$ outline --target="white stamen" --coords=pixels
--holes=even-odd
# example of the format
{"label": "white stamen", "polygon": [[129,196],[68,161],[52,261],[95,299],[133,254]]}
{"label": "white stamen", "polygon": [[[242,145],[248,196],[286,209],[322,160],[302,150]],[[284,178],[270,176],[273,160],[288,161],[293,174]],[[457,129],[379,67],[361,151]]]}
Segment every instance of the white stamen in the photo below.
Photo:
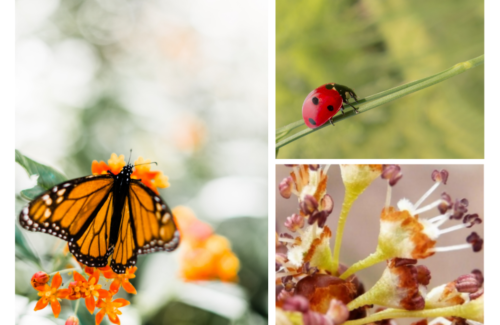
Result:
{"label": "white stamen", "polygon": [[472,247],[472,244],[459,244],[461,245],[457,245],[442,247],[437,247],[433,250],[436,252],[444,252],[457,250],[468,249]]}
{"label": "white stamen", "polygon": [[448,217],[448,215],[446,214],[442,214],[444,215],[441,215],[434,217],[430,219],[428,219],[429,222],[434,223],[442,220],[443,219],[447,219]]}
{"label": "white stamen", "polygon": [[417,209],[428,196],[442,183],[440,182],[436,182],[423,196],[419,199],[415,205],[415,209]]}
{"label": "white stamen", "polygon": [[439,230],[440,235],[443,234],[457,230],[459,230],[467,227],[469,225],[467,224],[459,224],[442,230]]}
{"label": "white stamen", "polygon": [[392,188],[389,184],[388,182],[387,188],[385,204],[385,208],[388,208],[390,205],[392,193]]}
{"label": "white stamen", "polygon": [[289,243],[293,243],[291,244],[295,243],[295,240],[293,239],[282,237],[281,238],[280,236],[279,241]]}
{"label": "white stamen", "polygon": [[300,168],[299,166],[295,166],[294,165],[293,170],[296,176],[296,184],[301,184]]}
{"label": "white stamen", "polygon": [[[433,218],[430,221],[430,222],[435,224],[433,225],[437,228],[439,227],[443,224],[448,220],[449,220],[449,215],[447,212],[446,214]],[[439,220],[436,219],[440,218],[439,219]]]}
{"label": "white stamen", "polygon": [[[430,210],[438,206],[442,203],[442,200],[438,200],[421,208],[415,211],[415,214],[419,214]],[[415,206],[416,209],[418,206],[418,202]]]}

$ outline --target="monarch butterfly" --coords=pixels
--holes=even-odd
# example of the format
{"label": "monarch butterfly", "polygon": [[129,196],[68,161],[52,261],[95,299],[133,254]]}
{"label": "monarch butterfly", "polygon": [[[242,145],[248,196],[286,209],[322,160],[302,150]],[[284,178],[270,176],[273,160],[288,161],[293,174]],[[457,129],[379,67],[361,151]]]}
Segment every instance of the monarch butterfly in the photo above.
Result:
{"label": "monarch butterfly", "polygon": [[105,267],[111,255],[110,266],[115,273],[125,273],[126,268],[136,265],[137,255],[161,251],[172,251],[178,246],[180,239],[170,208],[158,195],[139,180],[130,178],[134,165],[128,164],[116,175],[109,170],[108,174],[78,178],[57,185],[38,196],[26,207],[21,212],[19,218],[21,226],[28,230],[51,234],[68,242],[70,251],[81,263],[93,267]]}

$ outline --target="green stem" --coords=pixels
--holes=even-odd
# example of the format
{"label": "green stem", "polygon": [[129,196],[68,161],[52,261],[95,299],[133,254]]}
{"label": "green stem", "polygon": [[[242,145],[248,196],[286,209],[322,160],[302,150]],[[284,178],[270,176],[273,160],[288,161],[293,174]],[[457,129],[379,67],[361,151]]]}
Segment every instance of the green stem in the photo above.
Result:
{"label": "green stem", "polygon": [[[443,81],[484,63],[484,54],[479,57],[457,64],[450,68],[434,75],[405,84],[361,99],[357,105],[360,113],[366,112],[371,109],[423,89]],[[317,131],[325,127],[329,126],[330,123],[326,123],[322,126],[314,129],[305,129],[279,141],[281,139],[293,129],[298,127],[305,123],[301,120],[278,129],[278,133],[276,148],[278,149],[313,132]],[[338,122],[356,115],[354,111],[352,110],[342,115],[338,115],[333,118],[334,123]]]}
{"label": "green stem", "polygon": [[77,314],[79,307],[80,300],[79,298],[76,302],[74,311],[74,315],[77,316]]}
{"label": "green stem", "polygon": [[352,191],[346,190],[346,192],[343,204],[342,205],[342,209],[340,214],[338,223],[337,228],[335,240],[333,258],[333,264],[332,268],[336,274],[338,274],[338,270],[340,255],[340,251],[343,234],[346,221],[350,210],[355,200],[357,199],[358,195],[353,194]]}
{"label": "green stem", "polygon": [[362,260],[354,264],[350,267],[341,275],[340,274],[340,278],[345,280],[346,278],[355,273],[361,270],[388,259],[382,251],[378,250],[376,252],[369,255],[369,256]]}

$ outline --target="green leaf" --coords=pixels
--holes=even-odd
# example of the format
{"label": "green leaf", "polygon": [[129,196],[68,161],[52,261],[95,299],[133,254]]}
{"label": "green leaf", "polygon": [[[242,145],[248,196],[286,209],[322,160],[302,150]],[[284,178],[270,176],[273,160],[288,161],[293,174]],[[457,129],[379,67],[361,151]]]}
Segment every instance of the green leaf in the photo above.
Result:
{"label": "green leaf", "polygon": [[[24,260],[28,260],[34,263],[41,268],[41,261],[39,257],[33,249],[24,235],[22,231],[16,221],[15,228],[15,254],[16,258],[22,259]],[[16,196],[15,205],[15,211],[16,215],[19,215],[21,210],[23,209],[26,203],[20,196]]]}
{"label": "green leaf", "polygon": [[47,190],[38,185],[37,185],[34,187],[29,189],[23,190],[20,193],[22,197],[30,201],[32,200]]}
{"label": "green leaf", "polygon": [[32,248],[22,232],[19,226],[15,223],[15,254],[16,258],[21,259],[25,261],[28,260],[32,262],[42,269],[41,261],[39,257]]}
{"label": "green leaf", "polygon": [[[45,165],[39,163],[23,155],[17,150],[16,151],[15,160],[25,169],[30,176],[34,175],[38,175],[37,183],[39,187],[46,190],[60,183],[64,182],[67,179],[63,174],[52,168]],[[37,191],[36,187],[32,188],[30,194],[34,193]]]}

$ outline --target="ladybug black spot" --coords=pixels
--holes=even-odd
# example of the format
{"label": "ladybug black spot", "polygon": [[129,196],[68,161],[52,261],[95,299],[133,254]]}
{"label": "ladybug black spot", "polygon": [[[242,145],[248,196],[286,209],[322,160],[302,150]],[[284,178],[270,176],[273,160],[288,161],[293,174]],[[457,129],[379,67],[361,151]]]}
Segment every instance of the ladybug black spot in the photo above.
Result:
{"label": "ladybug black spot", "polygon": [[334,109],[332,105],[328,105],[327,108],[329,111],[333,111]]}
{"label": "ladybug black spot", "polygon": [[329,90],[330,90],[334,88],[334,85],[332,84],[329,84],[325,85],[325,88]]}
{"label": "ladybug black spot", "polygon": [[313,97],[312,100],[313,104],[318,105],[319,101],[317,97]]}
{"label": "ladybug black spot", "polygon": [[309,118],[309,122],[313,125],[316,125],[316,122],[311,118]]}

